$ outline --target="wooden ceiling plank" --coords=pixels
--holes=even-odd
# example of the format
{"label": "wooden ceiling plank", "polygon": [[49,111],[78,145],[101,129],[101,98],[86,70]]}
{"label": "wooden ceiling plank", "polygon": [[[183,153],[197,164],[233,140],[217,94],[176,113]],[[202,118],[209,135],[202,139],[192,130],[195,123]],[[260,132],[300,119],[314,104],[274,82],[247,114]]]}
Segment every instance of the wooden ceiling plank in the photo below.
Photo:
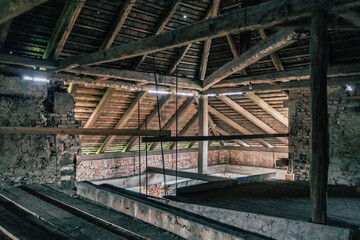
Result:
{"label": "wooden ceiling plank", "polygon": [[[155,108],[147,118],[147,120],[146,118],[147,123],[146,122],[139,128],[141,129],[146,129],[146,125],[156,120],[155,117],[157,116],[158,112],[158,107],[156,106]],[[123,152],[129,152],[133,148],[136,143],[138,139],[138,136],[133,136],[122,151]],[[171,99],[171,95],[166,95],[160,100],[159,105],[161,111],[162,107],[166,106],[167,104]]]}
{"label": "wooden ceiling plank", "polygon": [[299,34],[292,30],[285,29],[287,30],[281,30],[267,38],[259,42],[254,46],[245,52],[238,58],[231,61],[219,68],[206,78],[203,83],[203,90],[207,90],[212,86],[234,73],[246,68],[247,67],[272,53],[289,45],[295,42],[299,38]]}
{"label": "wooden ceiling plank", "polygon": [[[181,0],[173,0],[172,4],[167,12],[167,13],[162,19],[156,28],[153,35],[157,35],[161,33],[164,29],[166,25],[170,20],[172,18],[181,2]],[[147,54],[146,54],[141,57],[141,58],[135,65],[134,70],[138,70],[140,66],[145,60],[147,56]]]}
{"label": "wooden ceiling plank", "polygon": [[[218,99],[225,103],[233,109],[242,115],[254,124],[267,133],[273,134],[277,134],[278,132],[262,121],[255,116],[244,108],[228,97],[226,96],[218,96]],[[275,138],[287,145],[288,144],[288,140],[286,138],[281,137],[277,138]]]}
{"label": "wooden ceiling plank", "polygon": [[10,20],[0,25],[0,53],[2,52],[4,44],[8,34],[12,21],[13,20]]}
{"label": "wooden ceiling plank", "polygon": [[255,103],[261,108],[271,115],[277,120],[287,127],[289,126],[289,123],[288,118],[287,118],[266,102],[255,94],[256,93],[246,93],[245,96],[246,96]]}
{"label": "wooden ceiling plank", "polygon": [[4,0],[0,0],[0,7],[1,5],[0,12],[0,25],[24,13],[41,4],[47,1],[48,0],[20,0],[14,1]]}
{"label": "wooden ceiling plank", "polygon": [[[171,129],[176,122],[176,118],[181,119],[181,118],[191,106],[193,101],[194,101],[194,97],[189,97],[182,105],[177,111],[177,114],[174,114],[172,117],[162,129],[164,130],[168,130]],[[148,149],[151,150],[155,149],[156,145],[157,147],[158,142],[153,142],[153,143],[149,145]]]}
{"label": "wooden ceiling plank", "polygon": [[[248,130],[237,123],[220,112],[214,108],[210,106],[209,107],[209,112],[226,123],[227,124],[241,133],[246,135],[250,135],[253,134],[252,132],[248,131]],[[257,139],[256,141],[262,145],[266,147],[268,147],[272,148],[273,146],[265,141],[261,139]]]}
{"label": "wooden ceiling plank", "polygon": [[67,0],[51,36],[43,56],[44,59],[57,59],[60,55],[76,21],[81,11],[81,10],[85,3],[85,1],[79,1]]}
{"label": "wooden ceiling plank", "polygon": [[[223,36],[227,34],[244,31],[248,31],[260,28],[268,28],[292,20],[292,21],[310,16],[314,5],[313,0],[305,0],[300,2],[296,1],[287,1],[274,0],[242,9],[236,10],[227,14],[221,15],[215,18],[202,21],[187,26],[134,42],[117,47],[84,55],[75,56],[62,61],[60,70],[76,67],[80,65],[91,65],[120,60],[160,51],[167,49],[184,46],[193,42],[202,41],[211,38]],[[338,0],[329,1],[329,7],[336,11],[341,11],[350,7],[359,6],[360,4],[357,0],[342,1]],[[287,14],[283,14],[279,10],[279,6],[287,10]],[[245,13],[246,10],[247,21],[243,21]]]}
{"label": "wooden ceiling plank", "polygon": [[131,10],[131,9],[134,4],[136,0],[127,0],[122,7],[119,12],[114,23],[113,23],[104,40],[101,45],[99,50],[105,50],[110,48],[120,30],[125,22],[126,19]]}
{"label": "wooden ceiling plank", "polygon": [[[132,103],[126,111],[122,116],[121,118],[114,128],[115,129],[122,129],[130,118],[136,109],[137,104],[143,100],[147,94],[147,92],[145,91],[140,91],[135,98]],[[104,142],[102,143],[101,147],[97,150],[97,154],[102,153],[107,149],[115,138],[115,136],[108,136]]]}

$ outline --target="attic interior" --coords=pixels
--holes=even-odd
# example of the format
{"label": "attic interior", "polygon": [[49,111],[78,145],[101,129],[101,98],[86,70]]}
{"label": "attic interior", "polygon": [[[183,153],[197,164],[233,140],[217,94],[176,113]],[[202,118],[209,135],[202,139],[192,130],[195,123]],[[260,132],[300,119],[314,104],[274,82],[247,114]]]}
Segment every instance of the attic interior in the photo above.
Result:
{"label": "attic interior", "polygon": [[0,0],[0,239],[360,239],[360,0],[203,0],[199,1],[185,0]]}

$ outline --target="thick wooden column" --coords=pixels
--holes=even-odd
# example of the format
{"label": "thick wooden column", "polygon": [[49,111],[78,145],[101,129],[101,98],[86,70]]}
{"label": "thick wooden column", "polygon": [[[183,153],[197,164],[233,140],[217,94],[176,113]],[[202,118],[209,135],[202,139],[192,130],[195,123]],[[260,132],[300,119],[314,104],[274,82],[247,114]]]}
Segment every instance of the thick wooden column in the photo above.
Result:
{"label": "thick wooden column", "polygon": [[[198,122],[199,128],[199,136],[208,136],[208,96],[206,95],[200,95],[199,100],[199,111],[198,109],[199,118]],[[208,160],[208,141],[199,141],[198,166],[198,173],[201,174],[206,174],[207,170]]]}
{"label": "thick wooden column", "polygon": [[310,53],[311,57],[310,93],[311,109],[311,167],[310,171],[311,176],[310,185],[312,208],[312,222],[324,224],[326,223],[327,210],[327,188],[329,157],[329,144],[328,121],[327,98],[327,77],[328,57],[327,14],[321,6],[325,6],[326,2],[325,0],[317,0],[317,7],[312,16],[311,27]]}

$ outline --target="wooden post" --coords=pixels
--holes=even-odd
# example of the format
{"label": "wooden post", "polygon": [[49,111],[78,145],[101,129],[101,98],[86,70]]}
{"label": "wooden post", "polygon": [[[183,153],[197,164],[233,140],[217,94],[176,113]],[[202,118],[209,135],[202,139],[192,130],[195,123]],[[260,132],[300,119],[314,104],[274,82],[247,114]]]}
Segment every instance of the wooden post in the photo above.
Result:
{"label": "wooden post", "polygon": [[312,222],[323,224],[326,224],[327,208],[327,188],[329,157],[329,144],[328,121],[327,98],[327,78],[328,56],[327,21],[327,13],[322,6],[326,6],[326,0],[317,0],[315,4],[317,5],[312,15],[311,28],[310,53],[311,61],[310,88],[311,116],[311,160],[310,177],[311,175],[310,185],[312,208]]}
{"label": "wooden post", "polygon": [[[199,111],[198,109],[199,118],[198,122],[199,124],[199,136],[208,136],[208,96],[206,95],[200,95],[199,100]],[[201,174],[206,174],[207,170],[208,160],[208,141],[201,141],[197,144],[199,144],[198,163],[198,173]]]}

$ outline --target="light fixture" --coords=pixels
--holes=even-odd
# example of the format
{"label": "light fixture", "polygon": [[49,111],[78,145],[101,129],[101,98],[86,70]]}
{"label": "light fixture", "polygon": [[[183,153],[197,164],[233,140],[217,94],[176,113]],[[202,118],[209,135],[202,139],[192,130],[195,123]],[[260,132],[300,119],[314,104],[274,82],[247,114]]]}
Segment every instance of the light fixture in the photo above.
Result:
{"label": "light fixture", "polygon": [[148,93],[159,94],[169,94],[171,93],[167,91],[155,90],[148,90]]}
{"label": "light fixture", "polygon": [[216,94],[214,93],[210,93],[212,94],[207,94],[208,97],[216,97]]}
{"label": "light fixture", "polygon": [[35,80],[33,78],[33,77],[28,76],[24,76],[23,79],[29,81]]}
{"label": "light fixture", "polygon": [[182,17],[186,19],[187,17],[187,15],[182,15],[184,16]]}
{"label": "light fixture", "polygon": [[189,96],[193,96],[193,94],[191,93],[177,92],[176,95]]}
{"label": "light fixture", "polygon": [[40,77],[39,77],[23,76],[23,80],[30,81],[46,82],[48,83],[49,81],[48,79]]}
{"label": "light fixture", "polygon": [[226,96],[239,95],[243,95],[243,92],[230,92],[226,93],[218,94],[221,96]]}
{"label": "light fixture", "polygon": [[89,84],[85,83],[84,85],[87,86]]}
{"label": "light fixture", "polygon": [[347,84],[345,90],[345,91],[350,92],[354,91],[354,88],[350,85]]}

